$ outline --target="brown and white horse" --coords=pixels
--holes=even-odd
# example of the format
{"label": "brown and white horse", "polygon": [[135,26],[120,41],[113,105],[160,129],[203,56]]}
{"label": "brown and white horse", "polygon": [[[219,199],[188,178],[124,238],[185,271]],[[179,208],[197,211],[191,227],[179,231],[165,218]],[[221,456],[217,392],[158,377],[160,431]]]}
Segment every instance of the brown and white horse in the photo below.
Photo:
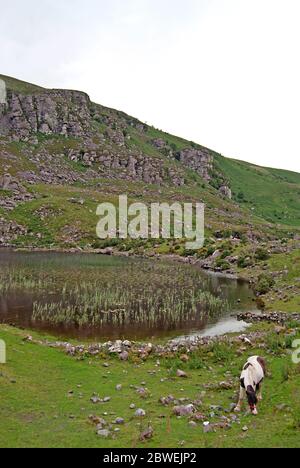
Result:
{"label": "brown and white horse", "polygon": [[239,401],[235,409],[236,412],[240,412],[242,408],[242,404],[246,396],[247,396],[248,403],[252,414],[257,415],[258,414],[257,407],[257,403],[262,400],[262,383],[266,375],[266,364],[264,359],[258,356],[254,356],[249,358],[243,369],[240,379],[240,394]]}

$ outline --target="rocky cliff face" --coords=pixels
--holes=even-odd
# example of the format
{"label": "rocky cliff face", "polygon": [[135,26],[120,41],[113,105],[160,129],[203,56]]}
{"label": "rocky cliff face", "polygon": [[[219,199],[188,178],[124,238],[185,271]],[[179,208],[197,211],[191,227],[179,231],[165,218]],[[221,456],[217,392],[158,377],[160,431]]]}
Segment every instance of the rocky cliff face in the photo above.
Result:
{"label": "rocky cliff face", "polygon": [[[18,200],[26,200],[30,196],[19,182],[60,184],[89,181],[96,178],[121,179],[131,181],[142,181],[147,184],[182,186],[186,184],[186,168],[193,170],[206,181],[211,180],[214,163],[213,153],[202,147],[188,147],[179,149],[162,137],[152,138],[148,134],[152,130],[148,126],[125,114],[92,103],[88,95],[80,91],[57,90],[49,90],[25,84],[12,87],[12,79],[0,78],[0,156],[5,154],[1,147],[1,140],[26,143],[26,150],[23,149],[23,156],[36,166],[37,170],[18,172],[19,179],[10,177],[9,170],[4,167],[5,173],[0,180],[0,188],[10,190],[14,196],[9,200],[0,200],[0,205],[14,207]],[[53,138],[60,138],[62,150],[49,149],[42,146],[41,141]],[[72,161],[74,170],[70,170],[65,161]],[[82,167],[89,168],[84,172],[75,172],[78,164],[78,170]],[[229,196],[229,191],[222,190],[222,195]]]}
{"label": "rocky cliff face", "polygon": [[89,98],[86,94],[75,91],[61,91],[59,90],[47,91],[30,95],[24,95],[7,90],[6,100],[0,104],[0,135],[9,136],[16,140],[25,140],[37,133],[48,135],[55,134],[78,137],[91,135],[91,104]]}

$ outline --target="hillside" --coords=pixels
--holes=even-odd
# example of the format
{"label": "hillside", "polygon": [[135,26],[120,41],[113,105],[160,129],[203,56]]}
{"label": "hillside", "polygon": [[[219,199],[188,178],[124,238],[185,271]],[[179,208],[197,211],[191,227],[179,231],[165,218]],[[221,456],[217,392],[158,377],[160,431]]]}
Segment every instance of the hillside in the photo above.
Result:
{"label": "hillside", "polygon": [[271,222],[284,224],[292,226],[300,226],[299,208],[300,198],[300,174],[283,170],[266,168],[253,165],[240,161],[228,159],[220,156],[216,156],[216,162],[218,167],[227,177],[232,188],[234,200],[242,206],[246,206],[250,209],[254,209],[256,214]]}
{"label": "hillside", "polygon": [[[87,248],[104,246],[95,237],[96,218],[95,213],[97,204],[104,200],[116,201],[118,194],[128,193],[132,200],[157,201],[203,201],[206,205],[206,229],[208,237],[217,239],[216,232],[231,233],[238,238],[267,240],[286,236],[291,226],[299,227],[300,191],[300,175],[280,170],[262,168],[246,163],[228,159],[202,146],[148,126],[138,120],[123,113],[91,102],[87,94],[78,91],[60,90],[49,90],[1,75],[0,83],[5,84],[5,101],[0,106],[0,215],[0,242],[4,245],[13,245],[29,247],[76,247]],[[163,253],[175,251],[184,255],[184,250],[180,242],[174,242],[169,245],[162,245],[154,251]],[[137,243],[131,243],[125,250],[135,249]],[[153,250],[153,245],[145,244],[146,249]]]}

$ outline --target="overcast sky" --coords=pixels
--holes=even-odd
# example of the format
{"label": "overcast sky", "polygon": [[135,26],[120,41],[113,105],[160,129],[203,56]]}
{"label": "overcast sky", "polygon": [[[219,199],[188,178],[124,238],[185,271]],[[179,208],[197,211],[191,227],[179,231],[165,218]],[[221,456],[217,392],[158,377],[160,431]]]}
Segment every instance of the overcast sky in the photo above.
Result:
{"label": "overcast sky", "polygon": [[79,89],[88,92],[94,101],[126,112],[157,127],[207,146],[229,156],[268,166],[287,168],[300,172],[300,62],[299,57],[300,35],[300,0],[50,0],[0,0],[0,73],[13,76],[49,87],[62,87]]}

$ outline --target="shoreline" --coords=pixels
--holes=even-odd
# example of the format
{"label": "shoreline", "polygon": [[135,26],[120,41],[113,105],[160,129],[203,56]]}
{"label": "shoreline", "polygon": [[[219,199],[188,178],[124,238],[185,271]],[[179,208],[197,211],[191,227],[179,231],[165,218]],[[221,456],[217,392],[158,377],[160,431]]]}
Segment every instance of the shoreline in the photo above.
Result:
{"label": "shoreline", "polygon": [[97,255],[107,257],[133,258],[140,259],[162,261],[166,260],[193,266],[197,266],[202,272],[222,278],[240,281],[251,284],[251,281],[245,277],[232,273],[228,273],[205,268],[200,264],[199,260],[195,259],[192,257],[184,257],[172,254],[168,255],[159,254],[153,255],[146,255],[130,254],[127,252],[122,252],[109,249],[88,249],[84,250],[79,248],[63,249],[65,248],[38,248],[34,247],[30,248],[19,248],[11,246],[0,246],[0,252],[5,250],[14,252],[15,253],[51,253],[77,255]]}

